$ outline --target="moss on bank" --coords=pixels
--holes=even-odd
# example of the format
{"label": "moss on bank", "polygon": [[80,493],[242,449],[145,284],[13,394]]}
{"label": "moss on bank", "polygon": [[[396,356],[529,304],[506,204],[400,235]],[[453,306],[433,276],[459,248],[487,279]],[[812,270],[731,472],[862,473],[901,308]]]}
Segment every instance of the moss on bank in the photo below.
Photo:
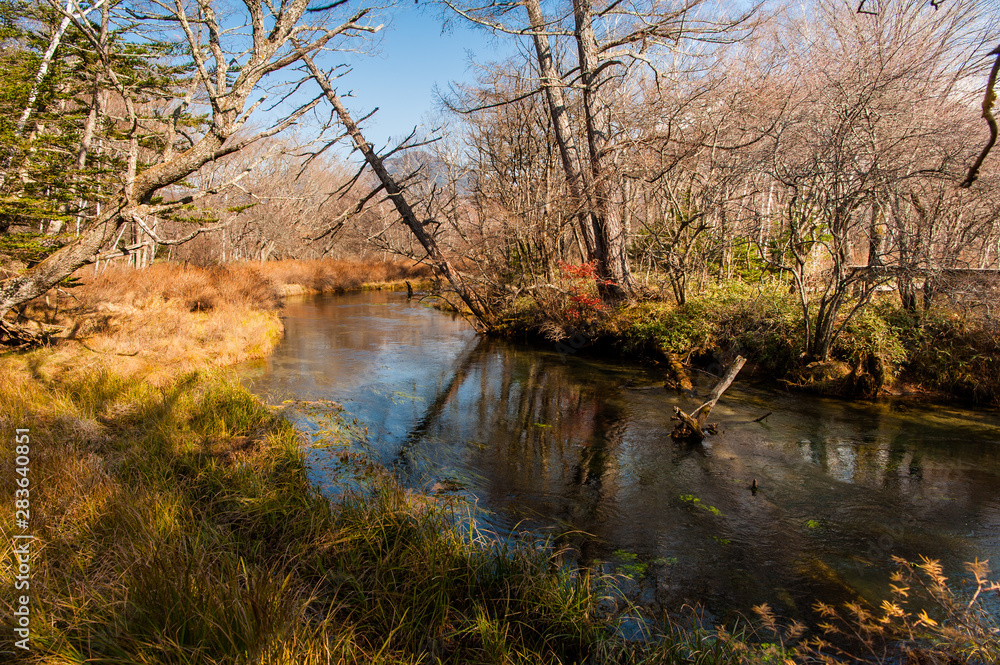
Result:
{"label": "moss on bank", "polygon": [[708,365],[725,361],[739,353],[751,362],[744,374],[801,389],[849,397],[872,398],[885,393],[911,393],[984,405],[1000,405],[1000,325],[995,319],[963,317],[942,309],[917,316],[907,313],[892,296],[874,301],[847,322],[834,345],[829,359],[822,363],[809,362],[804,353],[805,328],[800,304],[785,284],[774,281],[755,284],[733,281],[713,285],[681,306],[648,299],[616,307],[598,307],[582,310],[574,300],[579,284],[570,283],[564,294],[554,290],[521,298],[510,306],[498,331],[499,335],[539,337],[558,344],[576,336],[578,348],[591,348],[614,355],[658,361],[669,355]]}

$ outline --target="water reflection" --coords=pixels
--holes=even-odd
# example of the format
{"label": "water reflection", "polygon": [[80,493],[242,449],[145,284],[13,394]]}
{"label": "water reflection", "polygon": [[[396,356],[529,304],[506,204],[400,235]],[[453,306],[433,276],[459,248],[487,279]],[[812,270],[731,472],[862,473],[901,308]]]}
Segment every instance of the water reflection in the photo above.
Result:
{"label": "water reflection", "polygon": [[[626,550],[648,564],[645,601],[670,607],[700,599],[718,613],[765,601],[785,612],[803,611],[817,595],[831,601],[884,592],[890,555],[940,557],[954,573],[963,561],[1000,555],[1000,445],[996,415],[949,409],[853,404],[734,385],[713,413],[721,432],[701,445],[679,444],[669,438],[671,406],[686,399],[659,389],[634,389],[658,384],[659,376],[651,369],[593,361],[476,337],[464,323],[393,294],[357,294],[288,306],[286,339],[275,355],[260,366],[254,389],[273,398],[335,399],[367,426],[374,456],[395,467],[413,485],[453,489],[476,499],[493,526],[582,531],[569,539],[586,559],[615,560],[615,551]],[[761,423],[753,421],[768,410],[774,413]],[[760,488],[755,496],[748,487],[755,478]]]}

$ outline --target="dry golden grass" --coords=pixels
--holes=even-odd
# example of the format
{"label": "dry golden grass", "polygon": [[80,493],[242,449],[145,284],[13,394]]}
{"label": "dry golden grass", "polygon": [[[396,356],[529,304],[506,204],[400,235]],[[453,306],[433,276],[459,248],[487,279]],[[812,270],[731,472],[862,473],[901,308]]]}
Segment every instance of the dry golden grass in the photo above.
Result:
{"label": "dry golden grass", "polygon": [[404,280],[418,280],[431,278],[431,270],[426,266],[402,262],[323,260],[286,260],[266,263],[255,266],[273,283],[279,285],[286,295],[297,293],[315,293],[356,289],[371,285],[401,284]]}
{"label": "dry golden grass", "polygon": [[432,273],[427,266],[401,262],[311,260],[287,260],[264,263],[238,263],[202,268],[175,263],[160,263],[141,270],[124,267],[111,267],[95,277],[89,269],[82,269],[75,275],[84,285],[72,292],[81,304],[116,303],[139,305],[152,299],[179,300],[193,310],[209,310],[222,304],[251,307],[266,310],[280,307],[281,297],[290,291],[316,293],[348,290],[429,278]]}
{"label": "dry golden grass", "polygon": [[52,347],[0,359],[0,369],[30,371],[51,378],[64,374],[75,376],[110,370],[129,376],[142,376],[157,386],[179,373],[207,366],[224,366],[267,355],[281,337],[282,327],[277,314],[283,295],[344,290],[429,277],[428,268],[402,263],[331,261],[281,261],[264,264],[244,263],[204,268],[164,262],[141,270],[115,266],[95,276],[90,269],[82,269],[76,276],[82,285],[70,290],[55,290],[31,304],[27,311],[30,319],[63,327],[63,332],[52,337]]}
{"label": "dry golden grass", "polygon": [[79,318],[74,326],[76,332],[70,337],[52,339],[52,346],[0,358],[0,371],[9,372],[27,371],[52,379],[62,375],[82,376],[111,370],[129,376],[144,378],[154,385],[160,385],[178,373],[206,366],[224,366],[267,355],[281,337],[282,326],[276,312],[222,305],[206,312],[192,311],[180,302],[151,299],[138,305],[102,303],[93,315]]}

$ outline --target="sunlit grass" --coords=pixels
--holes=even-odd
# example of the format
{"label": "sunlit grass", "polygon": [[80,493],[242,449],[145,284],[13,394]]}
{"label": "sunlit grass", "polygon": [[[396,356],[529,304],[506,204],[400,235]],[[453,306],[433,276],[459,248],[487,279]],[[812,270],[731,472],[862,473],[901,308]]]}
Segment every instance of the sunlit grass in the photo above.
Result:
{"label": "sunlit grass", "polygon": [[[365,486],[332,502],[309,482],[303,436],[216,365],[269,349],[276,339],[273,312],[253,302],[253,288],[192,310],[187,298],[201,282],[192,277],[187,288],[169,296],[150,291],[127,297],[110,287],[83,317],[87,347],[70,342],[0,358],[0,478],[14,478],[14,428],[28,427],[31,435],[32,650],[12,656],[25,663],[455,663],[711,663],[854,662],[836,634],[809,638],[796,624],[784,625],[764,607],[756,623],[728,629],[649,617],[642,640],[625,639],[621,621],[639,615],[607,577],[562,565],[549,546],[481,530],[468,506],[416,493],[400,486],[387,471],[376,470]],[[996,621],[948,587],[935,565],[925,561],[921,568],[905,568],[893,584],[922,600],[910,609],[901,598],[879,611],[862,607],[822,608],[835,630],[876,638],[887,663],[905,652],[986,663],[998,659]],[[11,617],[15,595],[12,567],[0,568],[0,616]],[[625,574],[642,578],[647,568],[626,551],[617,552]],[[981,563],[972,569],[980,597],[997,592]],[[0,558],[12,560],[10,520],[0,521]],[[353,427],[331,423],[326,436],[351,437]],[[15,484],[0,483],[0,499],[12,506]],[[717,510],[686,496],[680,500],[713,514]],[[863,639],[857,653],[872,653]]]}
{"label": "sunlit grass", "polygon": [[79,270],[80,287],[56,290],[33,302],[26,311],[31,319],[64,327],[62,332],[53,336],[51,348],[0,361],[10,371],[28,372],[55,378],[57,374],[81,377],[113,368],[118,375],[139,376],[157,386],[179,373],[207,366],[223,367],[269,354],[281,337],[283,328],[277,313],[285,294],[335,291],[428,278],[428,268],[400,262],[369,262],[324,260],[234,264],[205,268],[163,262],[141,270],[114,266],[96,275],[89,269]]}
{"label": "sunlit grass", "polygon": [[405,280],[425,280],[431,278],[431,271],[427,266],[398,261],[353,261],[325,259],[321,260],[290,260],[269,262],[256,266],[260,273],[273,282],[282,286],[283,292],[287,294],[302,293],[314,293],[358,289],[370,285],[402,285]]}
{"label": "sunlit grass", "polygon": [[[105,374],[58,384],[36,379],[0,390],[0,404],[22,404],[12,415],[32,429],[32,528],[41,552],[33,569],[33,650],[24,660],[36,662],[51,658],[125,662],[286,662],[281,658],[321,658],[330,649],[340,649],[349,662],[415,662],[435,651],[455,662],[482,662],[477,654],[498,650],[497,634],[507,635],[503,648],[545,655],[552,662],[570,662],[597,631],[586,578],[572,579],[546,573],[547,557],[515,544],[470,537],[454,528],[448,508],[413,498],[386,476],[363,495],[353,493],[335,508],[308,484],[299,434],[237,384],[220,377],[189,375],[158,389]],[[13,576],[3,576],[4,603],[13,597]],[[3,472],[8,476],[13,455],[5,439]]]}
{"label": "sunlit grass", "polygon": [[[289,423],[224,374],[189,373],[157,388],[107,372],[80,379],[55,381],[22,376],[0,387],[5,429],[25,425],[31,428],[31,530],[36,537],[32,573],[32,652],[16,654],[20,662],[235,663],[730,663],[805,662],[854,662],[837,633],[808,638],[797,625],[784,626],[764,607],[758,622],[733,629],[651,622],[642,641],[625,640],[617,626],[620,618],[639,612],[616,595],[619,611],[608,611],[605,597],[616,593],[611,579],[553,564],[553,550],[512,536],[503,538],[476,528],[476,517],[464,503],[445,503],[404,489],[387,473],[376,474],[367,487],[331,504],[308,480],[302,438]],[[907,610],[904,597],[878,610],[851,606],[843,612],[822,606],[840,636],[857,634],[877,646],[886,663],[904,650],[985,663],[998,656],[996,624],[948,587],[937,566],[928,562],[895,578],[894,586],[922,600]],[[0,612],[10,617],[14,575],[4,568]],[[1,474],[12,478],[12,437],[3,438]],[[996,592],[981,564],[974,569],[980,596]],[[5,522],[1,555],[10,557],[10,539]],[[3,501],[13,501],[11,485],[4,484]]]}

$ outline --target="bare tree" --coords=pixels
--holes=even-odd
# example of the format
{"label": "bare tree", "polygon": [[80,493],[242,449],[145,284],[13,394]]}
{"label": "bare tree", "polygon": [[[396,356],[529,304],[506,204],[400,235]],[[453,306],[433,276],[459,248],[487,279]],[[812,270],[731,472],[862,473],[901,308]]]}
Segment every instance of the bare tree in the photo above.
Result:
{"label": "bare tree", "polygon": [[[531,36],[539,74],[539,89],[544,91],[569,190],[581,207],[580,223],[589,253],[596,259],[601,292],[607,301],[633,297],[636,288],[631,274],[628,231],[622,213],[619,165],[625,128],[613,110],[623,101],[626,82],[646,77],[658,82],[663,69],[670,67],[682,42],[688,39],[721,42],[742,38],[751,27],[749,20],[754,10],[732,18],[708,17],[706,5],[698,0],[676,3],[654,0],[627,3],[609,2],[596,6],[589,0],[573,0],[569,7],[561,6],[555,19],[545,17],[537,0],[524,0],[527,22],[515,21],[509,4],[495,3],[474,7],[462,7],[444,0],[453,11],[473,22],[503,34]],[[575,66],[560,71],[553,55],[553,39],[571,42],[575,51]],[[579,114],[570,113],[570,94],[579,90]],[[576,144],[578,136],[585,142],[585,151]]]}
{"label": "bare tree", "polygon": [[[308,57],[334,48],[343,40],[379,29],[365,20],[371,9],[355,10],[335,21],[340,2],[314,11],[308,10],[308,0],[282,0],[278,5],[267,0],[245,0],[240,8],[246,23],[237,27],[238,16],[231,13],[232,7],[221,8],[212,0],[197,0],[193,3],[152,0],[144,7],[122,7],[139,19],[137,25],[146,30],[181,30],[194,73],[192,89],[200,99],[182,95],[175,108],[182,109],[201,99],[209,111],[204,129],[196,136],[185,136],[175,122],[181,113],[172,114],[163,124],[164,144],[156,158],[140,168],[137,142],[133,140],[128,162],[137,166],[129,172],[115,197],[74,239],[29,270],[0,282],[0,316],[18,305],[40,295],[81,266],[94,261],[103,247],[120,237],[127,224],[134,224],[159,244],[179,244],[204,229],[199,228],[179,238],[161,238],[146,222],[153,216],[168,215],[240,181],[246,171],[208,190],[187,192],[183,197],[161,202],[155,196],[210,163],[291,127],[321,100],[317,98],[300,105],[285,118],[261,131],[241,133],[265,98],[252,99],[262,82]],[[127,86],[105,53],[101,53],[106,81],[124,101],[134,128],[141,123]],[[65,14],[97,50],[104,48],[100,35],[82,8],[74,2]]]}
{"label": "bare tree", "polygon": [[[380,184],[368,198],[383,190],[403,221],[426,252],[429,261],[449,282],[472,314],[474,324],[487,329],[493,322],[493,313],[485,307],[479,295],[467,285],[461,273],[454,268],[427,227],[434,224],[434,220],[420,219],[414,211],[399,180],[389,173],[384,159],[363,136],[360,128],[348,111],[331,83],[329,74],[320,69],[309,54],[305,53],[302,58],[312,78],[321,89],[324,97],[332,106],[355,147],[364,157],[366,163],[376,175]],[[406,148],[405,141],[397,150]]]}

